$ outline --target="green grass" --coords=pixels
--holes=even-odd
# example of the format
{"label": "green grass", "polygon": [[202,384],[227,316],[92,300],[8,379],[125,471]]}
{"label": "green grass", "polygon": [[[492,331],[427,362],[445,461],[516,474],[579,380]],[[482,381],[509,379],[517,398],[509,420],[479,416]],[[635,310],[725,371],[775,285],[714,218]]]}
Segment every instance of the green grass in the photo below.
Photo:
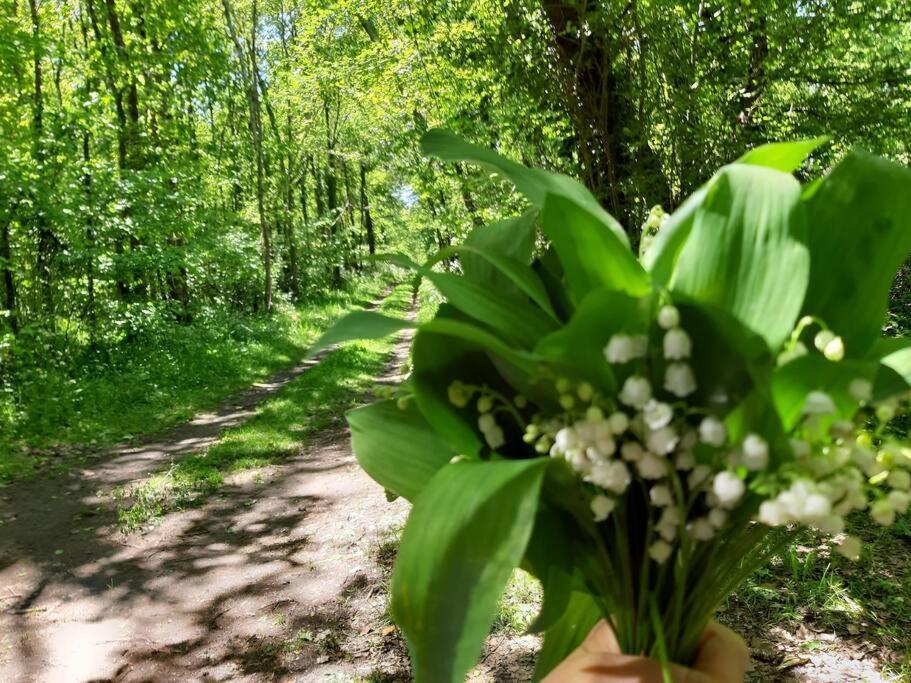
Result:
{"label": "green grass", "polygon": [[499,601],[497,613],[492,628],[492,632],[515,635],[525,634],[539,612],[543,595],[541,583],[535,578],[521,569],[516,569]]}
{"label": "green grass", "polygon": [[139,337],[106,350],[87,350],[48,367],[33,367],[18,372],[12,382],[0,386],[0,484],[32,477],[39,471],[57,473],[81,461],[85,454],[107,445],[178,424],[255,381],[300,360],[315,337],[346,310],[378,298],[388,276],[375,276],[357,281],[346,291],[328,292],[322,299],[296,307],[281,304],[271,316],[241,316],[234,314],[205,314],[190,325],[157,325]]}
{"label": "green grass", "polygon": [[[129,490],[118,494],[124,499],[119,513],[122,530],[131,531],[152,523],[169,511],[198,503],[221,486],[228,475],[278,462],[297,452],[312,434],[323,429],[344,426],[344,412],[368,392],[376,377],[382,370],[396,340],[386,339],[346,345],[328,354],[316,365],[281,389],[276,396],[263,404],[256,415],[246,423],[225,432],[220,441],[201,454],[187,456],[174,464],[165,472],[133,485]],[[403,284],[396,287],[379,309],[391,315],[403,315],[410,305],[411,291],[408,285]]]}
{"label": "green grass", "polygon": [[[750,578],[730,599],[722,617],[736,628],[739,623],[749,622],[753,630],[762,633],[777,625],[791,631],[803,623],[812,623],[815,629],[834,633],[840,637],[861,637],[875,642],[894,656],[897,662],[887,664],[883,673],[911,681],[911,574],[911,517],[906,515],[890,528],[881,528],[859,514],[852,522],[852,530],[864,539],[864,548],[859,562],[852,562],[831,551],[824,539],[808,531],[804,532],[796,544]],[[820,643],[810,640],[800,645],[803,650],[837,647],[837,643]]]}

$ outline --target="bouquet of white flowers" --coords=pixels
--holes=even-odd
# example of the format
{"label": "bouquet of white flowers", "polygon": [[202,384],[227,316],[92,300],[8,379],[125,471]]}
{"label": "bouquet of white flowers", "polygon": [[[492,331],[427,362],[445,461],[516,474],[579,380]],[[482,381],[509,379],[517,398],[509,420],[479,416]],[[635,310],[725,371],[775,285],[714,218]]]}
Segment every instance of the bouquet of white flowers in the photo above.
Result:
{"label": "bouquet of white flowers", "polygon": [[[441,131],[431,131],[422,142],[428,155],[479,163],[510,180],[533,206],[524,216],[475,229],[466,240],[421,265],[399,255],[388,258],[431,282],[447,301],[414,335],[412,376],[391,397],[349,413],[354,451],[365,471],[390,492],[414,502],[392,577],[392,613],[408,641],[417,681],[460,681],[475,662],[494,617],[497,601],[515,567],[522,567],[542,581],[545,599],[531,630],[545,635],[535,675],[541,678],[577,646],[599,618],[609,619],[624,652],[687,664],[717,606],[804,525],[829,534],[838,552],[856,558],[861,543],[845,531],[846,516],[861,510],[885,526],[909,508],[911,453],[889,435],[911,381],[911,343],[880,337],[893,275],[911,248],[911,172],[895,163],[853,152],[817,181],[801,186],[792,173],[823,140],[767,145],[724,167],[670,216],[651,215],[650,245],[637,260],[621,227],[582,186],[567,177],[532,170]],[[411,323],[360,311],[341,321],[319,344],[392,334]],[[459,257],[462,272],[439,272],[434,264]]]}

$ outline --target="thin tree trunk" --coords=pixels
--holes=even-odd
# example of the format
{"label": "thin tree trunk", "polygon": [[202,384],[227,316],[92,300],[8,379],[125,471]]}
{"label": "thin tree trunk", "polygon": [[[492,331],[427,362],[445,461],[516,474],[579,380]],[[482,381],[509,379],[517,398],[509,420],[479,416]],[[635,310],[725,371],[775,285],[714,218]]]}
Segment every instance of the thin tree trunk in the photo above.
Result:
{"label": "thin tree trunk", "polygon": [[366,236],[368,252],[372,257],[376,252],[376,240],[373,221],[368,200],[366,177],[366,165],[361,161],[360,168],[360,203],[362,223]]}
{"label": "thin tree trunk", "polygon": [[251,32],[252,36],[249,65],[235,27],[230,0],[223,0],[223,7],[228,31],[235,48],[235,52],[246,88],[250,113],[249,125],[255,156],[257,187],[257,207],[261,230],[264,279],[263,303],[266,313],[272,310],[272,293],[271,228],[266,218],[265,203],[265,179],[262,137],[262,122],[258,83],[255,74],[258,68],[255,41],[258,19],[258,7],[257,0],[253,0],[253,18]]}
{"label": "thin tree trunk", "polygon": [[[43,180],[46,173],[46,157],[43,139],[43,120],[44,113],[42,48],[41,27],[38,0],[29,0],[30,18],[32,26],[33,54],[33,96],[32,119],[32,153],[39,170],[39,178]],[[54,307],[52,284],[51,264],[56,250],[56,239],[51,231],[42,208],[45,200],[41,197],[36,197],[33,203],[35,225],[38,237],[36,260],[36,264],[42,308],[46,316],[52,316]],[[39,186],[39,193],[43,188],[43,181]]]}
{"label": "thin tree trunk", "polygon": [[0,227],[0,264],[2,268],[4,287],[4,306],[8,313],[7,319],[14,334],[18,332],[19,327],[16,306],[17,295],[11,251],[10,234],[10,226],[8,221],[4,221]]}

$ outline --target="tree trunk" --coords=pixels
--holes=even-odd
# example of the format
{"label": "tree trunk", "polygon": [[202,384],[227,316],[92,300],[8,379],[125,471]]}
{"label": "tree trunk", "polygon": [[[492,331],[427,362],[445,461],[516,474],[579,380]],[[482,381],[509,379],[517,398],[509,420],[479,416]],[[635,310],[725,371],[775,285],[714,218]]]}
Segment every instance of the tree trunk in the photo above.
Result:
{"label": "tree trunk", "polygon": [[368,200],[366,178],[366,167],[363,160],[360,165],[360,204],[362,224],[365,232],[368,249],[368,253],[372,256],[376,253],[376,240],[373,221]]}
{"label": "tree trunk", "polygon": [[46,157],[43,139],[44,128],[43,123],[44,106],[43,91],[42,38],[38,0],[29,0],[29,5],[33,45],[33,87],[32,126],[32,155],[38,167],[39,186],[33,199],[34,223],[38,238],[37,242],[36,265],[42,309],[47,317],[53,316],[54,307],[51,266],[58,241],[50,229],[44,210],[45,198],[39,195],[44,191],[44,179],[46,175]]}
{"label": "tree trunk", "polygon": [[635,115],[630,111],[626,111],[621,100],[621,88],[614,74],[615,48],[605,31],[597,30],[581,35],[589,11],[597,11],[596,5],[588,0],[542,0],[543,9],[552,29],[558,71],[561,75],[564,102],[574,129],[585,184],[606,208],[617,217],[622,217],[625,200],[618,181],[626,174],[625,160],[620,143],[621,128]]}
{"label": "tree trunk", "polygon": [[257,207],[261,230],[264,279],[263,306],[266,312],[270,312],[272,307],[272,291],[271,228],[266,218],[265,203],[265,179],[262,137],[262,121],[258,80],[256,74],[258,69],[255,42],[258,20],[258,7],[257,0],[253,0],[253,18],[251,32],[251,47],[249,64],[235,27],[230,0],[223,0],[223,7],[228,31],[235,48],[235,52],[246,88],[249,108],[249,126],[255,156],[257,189]]}
{"label": "tree trunk", "polygon": [[7,319],[14,334],[18,332],[18,321],[16,309],[16,285],[13,268],[10,239],[10,226],[8,221],[4,220],[0,229],[0,268],[2,268],[4,288],[4,306],[8,313]]}

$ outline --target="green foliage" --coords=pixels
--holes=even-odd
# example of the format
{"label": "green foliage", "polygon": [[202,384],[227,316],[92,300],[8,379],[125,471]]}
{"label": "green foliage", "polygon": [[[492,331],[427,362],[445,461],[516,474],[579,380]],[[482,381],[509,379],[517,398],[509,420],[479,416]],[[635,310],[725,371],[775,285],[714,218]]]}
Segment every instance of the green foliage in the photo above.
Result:
{"label": "green foliage", "polygon": [[224,315],[215,311],[185,326],[175,326],[167,320],[146,320],[144,332],[129,343],[41,353],[54,361],[45,365],[35,363],[28,344],[11,349],[11,362],[19,366],[16,385],[8,387],[0,401],[0,480],[8,481],[34,475],[45,465],[66,468],[74,462],[71,456],[173,425],[212,405],[225,396],[302,358],[314,337],[355,302],[373,299],[381,292],[382,281],[375,278],[311,302],[305,310],[282,305],[272,317]]}
{"label": "green foliage", "polygon": [[[613,393],[631,371],[622,364],[606,365],[601,354],[616,333],[646,333],[669,289],[686,327],[698,341],[691,361],[707,378],[698,403],[719,410],[733,433],[760,432],[773,447],[773,461],[790,456],[785,434],[795,425],[810,391],[828,391],[841,414],[854,416],[859,402],[850,382],[875,379],[880,359],[831,361],[817,355],[778,361],[819,319],[796,320],[815,296],[806,289],[816,251],[806,225],[818,211],[812,190],[803,192],[794,177],[772,167],[791,167],[819,142],[770,148],[724,168],[672,217],[645,260],[658,274],[654,283],[614,234],[609,221],[596,221],[588,210],[593,198],[574,198],[557,175],[527,170],[500,157],[434,132],[429,147],[451,160],[472,158],[506,173],[533,203],[544,206],[538,220],[561,263],[532,263],[533,271],[553,278],[543,289],[518,286],[499,303],[481,285],[495,271],[471,267],[461,276],[417,268],[449,301],[416,331],[410,384],[418,412],[393,410],[389,403],[371,409],[385,417],[366,426],[354,412],[355,450],[380,483],[415,500],[398,556],[393,585],[394,616],[407,637],[417,680],[459,680],[471,666],[494,617],[496,598],[520,560],[544,584],[544,607],[535,628],[545,630],[545,645],[538,674],[542,675],[578,644],[599,614],[613,617],[623,649],[685,662],[716,606],[757,566],[768,560],[767,527],[747,524],[759,501],[738,509],[726,553],[714,555],[712,546],[682,547],[692,554],[637,588],[632,575],[644,570],[619,540],[645,537],[644,519],[613,513],[618,535],[595,522],[565,464],[539,457],[521,442],[528,416],[507,401],[496,438],[485,432],[471,392],[500,396],[521,395],[539,409],[576,400],[559,387],[568,377],[596,381],[603,390]],[[431,461],[422,448],[379,448],[373,443],[418,427],[447,443]],[[869,184],[897,182],[891,165],[868,166]],[[884,203],[865,217],[867,241],[882,216],[892,216],[893,204]],[[561,312],[562,327],[532,326],[538,314]],[[577,306],[552,296],[562,282],[580,298]],[[438,264],[448,255],[475,256],[477,251],[452,246],[429,261]],[[899,203],[911,192],[911,182],[891,188]],[[445,465],[429,476],[454,451],[468,461]],[[844,262],[861,263],[862,254],[842,253]],[[841,185],[840,196],[854,197],[854,184]],[[538,472],[522,485],[509,483],[527,472]],[[901,378],[902,359],[895,356],[893,374]],[[564,207],[557,219],[547,211],[553,205]],[[661,374],[648,378],[652,387],[661,387]],[[867,322],[860,315],[851,329],[863,329]],[[509,258],[504,240],[499,258]],[[890,254],[895,265],[904,254]]]}
{"label": "green foliage", "polygon": [[416,500],[404,532],[393,575],[393,612],[396,622],[409,639],[416,680],[462,681],[478,656],[495,617],[498,599],[523,554],[531,532],[541,483],[547,461],[536,460],[521,462],[474,463],[468,462],[446,465],[434,476]]}

